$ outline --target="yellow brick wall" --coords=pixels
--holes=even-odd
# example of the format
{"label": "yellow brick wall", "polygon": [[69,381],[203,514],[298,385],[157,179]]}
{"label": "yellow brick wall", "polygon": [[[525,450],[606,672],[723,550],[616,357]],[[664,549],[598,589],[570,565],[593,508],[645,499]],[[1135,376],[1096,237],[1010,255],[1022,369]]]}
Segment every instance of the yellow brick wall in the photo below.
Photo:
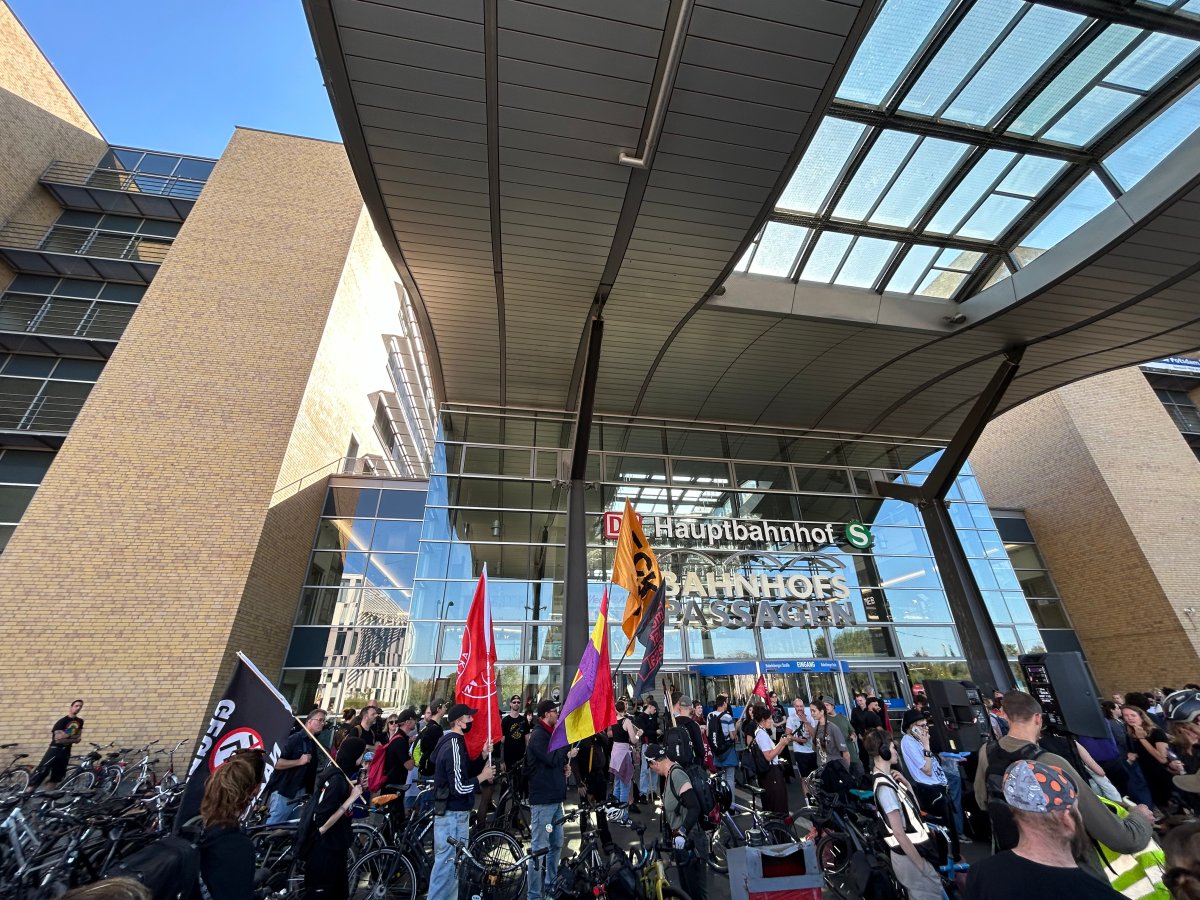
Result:
{"label": "yellow brick wall", "polygon": [[1023,509],[1104,693],[1194,682],[1199,668],[1197,627],[1182,609],[1196,605],[1195,585],[1200,582],[1200,556],[1194,551],[1200,534],[1200,465],[1137,368],[1096,376],[1024,404],[991,422],[970,460],[990,505]]}
{"label": "yellow brick wall", "polygon": [[12,710],[0,722],[0,740],[41,744],[48,724],[75,695],[86,698],[87,733],[95,740],[190,739],[197,734],[235,649],[247,649],[274,676],[289,632],[324,484],[296,493],[277,489],[343,455],[353,426],[365,451],[372,451],[366,390],[386,386],[381,330],[390,330],[396,301],[393,272],[382,276],[382,251],[363,216],[361,199],[341,145],[238,129],[0,562],[0,605],[11,652],[0,663]]}
{"label": "yellow brick wall", "polygon": [[[38,178],[53,161],[60,160],[83,163],[97,163],[107,147],[99,132],[4,0],[0,0],[0,161],[0,223],[9,220],[49,225],[62,209],[38,183]],[[7,285],[13,273],[0,261],[0,289]]]}

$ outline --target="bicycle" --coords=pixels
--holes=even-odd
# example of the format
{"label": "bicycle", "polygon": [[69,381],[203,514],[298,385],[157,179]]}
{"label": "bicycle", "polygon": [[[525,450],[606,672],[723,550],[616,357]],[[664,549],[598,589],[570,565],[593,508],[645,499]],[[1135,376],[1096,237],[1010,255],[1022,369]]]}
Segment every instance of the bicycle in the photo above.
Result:
{"label": "bicycle", "polygon": [[485,816],[484,827],[488,829],[509,830],[527,837],[530,836],[530,811],[518,795],[516,786],[524,772],[525,764],[524,760],[519,760],[505,773],[497,776],[497,782],[500,786],[500,791],[494,802],[493,809]]}
{"label": "bicycle", "polygon": [[[551,899],[584,896],[600,896],[595,891],[603,891],[609,879],[610,864],[605,858],[600,846],[601,840],[598,828],[582,833],[580,847],[567,859],[560,864],[554,882],[546,887],[546,896]],[[548,831],[576,818],[588,817],[592,812],[599,811],[603,813],[607,810],[607,803],[582,803],[576,810],[555,818],[547,827]],[[645,826],[616,819],[611,823],[631,827],[640,834],[645,831]],[[613,851],[620,852],[620,848],[613,847]]]}
{"label": "bicycle", "polygon": [[[0,803],[8,799],[24,793],[28,788],[33,769],[30,765],[20,764],[20,760],[27,758],[30,754],[21,752],[14,754],[7,766],[0,773]],[[0,750],[9,750],[18,746],[17,742],[0,745]]]}
{"label": "bicycle", "polygon": [[[527,854],[523,853],[512,863],[501,863],[493,859],[481,858],[469,847],[451,836],[447,841],[455,849],[455,859],[460,881],[460,891],[483,900],[513,900],[524,895],[529,865],[548,854],[548,847]],[[465,861],[468,865],[467,870],[462,869]]]}
{"label": "bicycle", "polygon": [[171,788],[181,784],[181,781],[174,771],[174,754],[179,751],[186,741],[186,738],[181,740],[172,748],[157,751],[158,755],[166,755],[168,759],[168,764],[167,769],[159,781],[159,785]]}
{"label": "bicycle", "polygon": [[102,756],[102,751],[113,746],[113,742],[104,746],[91,742],[92,751],[80,755],[76,764],[65,772],[57,789],[75,793],[96,789],[105,797],[112,796],[120,782],[122,775],[121,767],[117,763],[118,752]]}
{"label": "bicycle", "polygon": [[[764,792],[760,787],[748,784],[744,786],[751,796],[750,807],[745,807],[733,801],[728,809],[722,812],[720,825],[710,833],[710,849],[708,865],[715,873],[728,874],[727,850],[747,846],[763,846],[800,842],[793,826],[793,816],[780,817],[776,814],[760,812],[755,802]],[[748,814],[751,819],[750,827],[744,830],[738,825],[734,816]]]}
{"label": "bicycle", "polygon": [[664,852],[673,852],[658,839],[647,848],[644,835],[647,826],[635,825],[634,829],[640,838],[632,857],[619,848],[616,849],[616,863],[609,872],[609,885],[622,885],[627,893],[631,892],[641,900],[690,900],[690,895],[672,884],[666,873],[668,866],[663,859]]}
{"label": "bicycle", "polygon": [[126,796],[135,796],[149,788],[157,786],[151,758],[151,752],[150,748],[159,743],[157,739],[134,751],[142,757],[138,762],[128,766],[125,770],[124,780],[129,786],[127,791],[123,792]]}

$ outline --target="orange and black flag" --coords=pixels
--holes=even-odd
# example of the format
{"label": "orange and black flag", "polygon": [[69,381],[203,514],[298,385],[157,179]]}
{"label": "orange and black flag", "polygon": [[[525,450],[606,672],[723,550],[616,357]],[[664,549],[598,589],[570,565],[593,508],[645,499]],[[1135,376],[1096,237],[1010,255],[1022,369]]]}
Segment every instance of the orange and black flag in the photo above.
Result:
{"label": "orange and black flag", "polygon": [[626,651],[626,657],[634,645],[634,637],[653,602],[661,599],[660,593],[663,586],[662,573],[655,555],[646,538],[639,520],[633,511],[630,501],[626,500],[613,564],[612,583],[628,591],[621,627],[629,641]]}

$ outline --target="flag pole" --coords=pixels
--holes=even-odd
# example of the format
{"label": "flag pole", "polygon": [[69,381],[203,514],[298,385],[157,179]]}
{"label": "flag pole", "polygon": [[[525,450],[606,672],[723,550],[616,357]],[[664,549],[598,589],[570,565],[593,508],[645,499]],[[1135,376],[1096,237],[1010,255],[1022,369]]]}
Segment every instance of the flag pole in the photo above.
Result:
{"label": "flag pole", "polygon": [[[288,711],[294,721],[307,731],[307,724],[295,714],[290,704],[277,689],[263,674],[251,660],[241,651],[237,651],[236,655],[267,688]],[[336,767],[336,761],[326,748],[310,733],[311,742],[316,745],[324,756]],[[353,788],[354,782],[343,772],[343,776]]]}
{"label": "flag pole", "polygon": [[[484,601],[487,618],[487,631],[486,636],[488,644],[487,651],[485,655],[485,664],[488,668],[486,676],[495,687],[496,693],[496,701],[499,701],[499,686],[496,681],[495,665],[493,660],[494,644],[494,632],[491,611],[489,591],[485,560],[482,571],[484,582]],[[487,706],[487,741],[491,743],[493,732],[493,719],[495,703],[489,702]],[[490,762],[492,754],[488,753],[488,761]]]}

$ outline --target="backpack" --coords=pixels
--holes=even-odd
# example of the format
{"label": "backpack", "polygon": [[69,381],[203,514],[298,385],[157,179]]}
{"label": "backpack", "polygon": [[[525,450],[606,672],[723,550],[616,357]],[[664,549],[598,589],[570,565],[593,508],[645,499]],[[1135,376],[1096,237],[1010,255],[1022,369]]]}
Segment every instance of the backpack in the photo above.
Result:
{"label": "backpack", "polygon": [[1037,744],[1024,744],[1015,752],[1004,751],[997,742],[993,741],[986,746],[988,763],[985,775],[987,810],[991,823],[995,846],[1000,850],[1008,850],[1016,846],[1019,834],[1003,792],[1003,776],[1008,766],[1019,760],[1035,760],[1045,752]]}
{"label": "backpack", "polygon": [[402,733],[397,733],[388,743],[383,750],[376,750],[368,768],[367,787],[370,792],[377,792],[387,784],[386,773],[386,760],[387,750],[394,741],[407,736]]}
{"label": "backpack", "polygon": [[[717,828],[721,820],[721,807],[709,780],[711,776],[698,764],[694,763],[688,766],[681,766],[688,778],[700,804],[701,814],[699,824],[705,831],[711,831]],[[673,795],[679,800],[679,796],[675,791],[674,786],[669,777],[667,781]]]}
{"label": "backpack", "polygon": [[130,878],[150,889],[152,900],[190,900],[198,888],[202,899],[210,900],[210,896],[200,876],[200,852],[198,847],[202,831],[192,839],[176,834],[168,834],[126,857],[111,867],[104,880],[121,877]]}
{"label": "backpack", "polygon": [[731,743],[724,733],[719,713],[715,712],[710,713],[707,722],[707,727],[709,744],[715,757],[719,758],[727,752]]}
{"label": "backpack", "polygon": [[664,735],[663,742],[668,758],[685,769],[697,763],[689,728],[685,726],[677,724],[669,728]]}

